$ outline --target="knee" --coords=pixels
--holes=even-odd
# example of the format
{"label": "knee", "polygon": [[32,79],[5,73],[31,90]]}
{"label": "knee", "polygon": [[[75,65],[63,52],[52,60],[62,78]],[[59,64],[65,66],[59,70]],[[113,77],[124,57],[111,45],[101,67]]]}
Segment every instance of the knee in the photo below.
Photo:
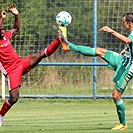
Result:
{"label": "knee", "polygon": [[122,96],[122,92],[118,91],[119,90],[114,89],[112,94],[114,102],[120,100]]}
{"label": "knee", "polygon": [[96,48],[97,51],[101,51],[101,48],[99,47]]}
{"label": "knee", "polygon": [[112,95],[114,102],[118,100],[118,96],[117,95],[113,93]]}
{"label": "knee", "polygon": [[9,100],[8,100],[11,105],[13,105],[18,101],[18,97],[10,97]]}
{"label": "knee", "polygon": [[45,51],[43,50],[41,50],[41,51],[31,55],[31,59],[38,60],[42,59],[42,58],[46,57]]}
{"label": "knee", "polygon": [[113,93],[112,95],[114,102],[120,100],[121,99],[120,95],[116,94],[118,93]]}
{"label": "knee", "polygon": [[96,49],[96,55],[100,57],[104,57],[105,53],[106,53],[106,49],[105,49],[98,47]]}
{"label": "knee", "polygon": [[44,51],[47,51],[43,49],[43,51],[42,49],[39,53],[39,57],[43,58],[47,57],[46,52]]}

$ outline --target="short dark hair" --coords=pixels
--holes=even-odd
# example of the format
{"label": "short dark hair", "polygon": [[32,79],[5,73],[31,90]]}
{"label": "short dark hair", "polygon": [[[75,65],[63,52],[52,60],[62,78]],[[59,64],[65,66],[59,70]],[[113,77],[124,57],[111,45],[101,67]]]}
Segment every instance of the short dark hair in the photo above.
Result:
{"label": "short dark hair", "polygon": [[129,13],[125,13],[121,16],[124,17],[126,17],[126,21],[128,22],[132,22],[133,24],[133,13],[127,12]]}

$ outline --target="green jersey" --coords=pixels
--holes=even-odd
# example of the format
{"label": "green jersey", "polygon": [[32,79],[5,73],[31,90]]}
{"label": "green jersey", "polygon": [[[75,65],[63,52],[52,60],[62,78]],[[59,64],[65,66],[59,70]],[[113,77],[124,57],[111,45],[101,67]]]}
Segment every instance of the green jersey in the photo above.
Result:
{"label": "green jersey", "polygon": [[126,67],[124,68],[129,68],[130,67],[129,71],[132,72],[133,72],[133,63],[132,65],[133,61],[133,31],[128,34],[128,38],[130,38],[132,42],[131,43],[126,45],[125,49],[125,53],[122,60],[122,64]]}
{"label": "green jersey", "polygon": [[128,36],[128,38],[130,38],[132,42],[131,43],[126,45],[125,50],[125,54],[123,56],[120,54],[116,53],[112,51],[107,50],[105,56],[104,55],[104,60],[107,61],[109,65],[108,66],[110,69],[115,70],[115,73],[113,81],[116,83],[114,87],[114,88],[123,93],[127,86],[129,82],[133,77],[133,44],[132,46],[133,42],[133,32],[130,32]]}

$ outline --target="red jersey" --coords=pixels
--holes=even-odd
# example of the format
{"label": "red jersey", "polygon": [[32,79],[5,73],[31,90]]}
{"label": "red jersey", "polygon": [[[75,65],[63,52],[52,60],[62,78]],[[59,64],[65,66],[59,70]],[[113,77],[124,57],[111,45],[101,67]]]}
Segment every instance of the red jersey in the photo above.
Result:
{"label": "red jersey", "polygon": [[8,32],[7,30],[4,34],[4,39],[2,40],[0,40],[0,69],[5,75],[18,66],[22,59],[21,58],[15,51],[12,46],[10,40],[12,36],[12,32],[10,29]]}

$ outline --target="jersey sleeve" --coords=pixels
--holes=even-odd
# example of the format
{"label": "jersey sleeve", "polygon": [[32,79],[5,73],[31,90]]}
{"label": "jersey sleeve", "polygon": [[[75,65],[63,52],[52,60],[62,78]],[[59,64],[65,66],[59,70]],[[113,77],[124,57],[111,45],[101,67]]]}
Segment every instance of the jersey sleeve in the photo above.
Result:
{"label": "jersey sleeve", "polygon": [[9,30],[5,32],[5,35],[9,40],[12,36],[12,32],[13,31]]}

